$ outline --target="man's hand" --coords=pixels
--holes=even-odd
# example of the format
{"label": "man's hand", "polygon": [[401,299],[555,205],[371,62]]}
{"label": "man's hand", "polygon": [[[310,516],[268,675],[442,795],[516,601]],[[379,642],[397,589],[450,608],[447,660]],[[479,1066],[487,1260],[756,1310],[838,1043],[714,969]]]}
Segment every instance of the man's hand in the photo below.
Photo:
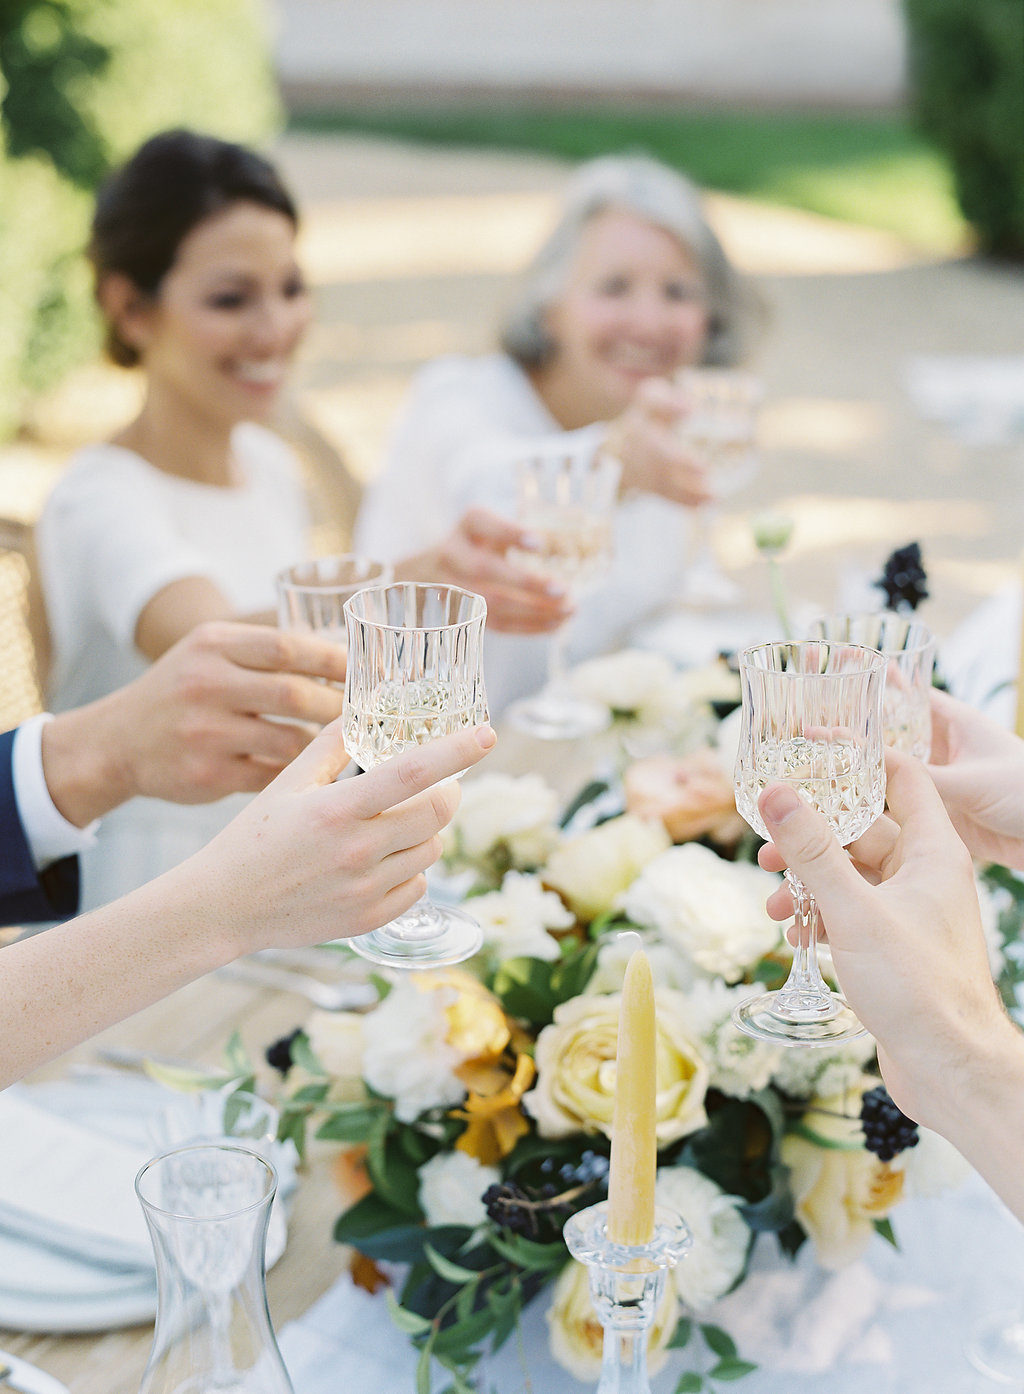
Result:
{"label": "man's hand", "polygon": [[217,621],[199,625],[136,680],[97,702],[58,716],[43,729],[43,770],[53,801],[68,820],[80,827],[137,794],[184,803],[211,802],[231,793],[260,791],[306,747],[316,729],[338,717],[343,697],[338,686],[345,678],[344,650],[315,636],[279,631],[268,627]]}
{"label": "man's hand", "polygon": [[563,588],[508,558],[510,550],[534,551],[536,546],[528,530],[484,508],[470,508],[450,534],[438,546],[398,564],[395,569],[399,580],[434,581],[461,586],[483,595],[488,607],[487,627],[493,631],[523,634],[549,633],[567,621],[574,607]]}

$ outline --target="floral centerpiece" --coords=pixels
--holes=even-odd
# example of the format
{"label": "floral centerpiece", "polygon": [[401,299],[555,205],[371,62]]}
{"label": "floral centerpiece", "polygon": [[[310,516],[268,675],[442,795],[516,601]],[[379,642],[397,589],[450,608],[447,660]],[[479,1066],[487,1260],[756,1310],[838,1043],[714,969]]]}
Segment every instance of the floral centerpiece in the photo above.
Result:
{"label": "floral centerpiece", "polygon": [[[835,1269],[860,1255],[877,1234],[895,1243],[893,1222],[903,1197],[935,1191],[963,1174],[952,1148],[903,1117],[880,1084],[871,1039],[824,1050],[784,1050],[743,1036],[730,1020],[736,1002],[785,976],[790,950],[764,905],[777,880],[757,866],[731,800],[729,692],[721,667],[689,676],[684,694],[651,664],[647,676],[679,711],[676,730],[701,733],[702,743],[684,755],[645,758],[624,773],[619,811],[586,828],[588,810],[607,807],[608,790],[562,825],[556,796],[537,775],[469,778],[446,846],[447,867],[473,882],[468,895],[485,934],[482,953],[458,968],[374,980],[379,999],[367,1012],[316,1013],[269,1055],[286,1079],[282,1131],[301,1146],[307,1129],[339,1144],[345,1202],[334,1237],[354,1247],[359,1282],[387,1284],[394,1320],[422,1350],[418,1389],[429,1390],[433,1358],[450,1372],[449,1391],[469,1391],[479,1353],[508,1339],[524,1306],[547,1290],[551,1352],[578,1380],[596,1381],[602,1347],[583,1268],[570,1258],[561,1237],[566,1217],[604,1197],[607,1183],[619,1002],[626,957],[616,935],[626,927],[642,934],[656,980],[658,1201],[680,1212],[693,1233],[693,1251],[673,1273],[651,1339],[651,1369],[682,1349],[679,1394],[736,1379],[749,1369],[728,1333],[709,1320],[716,1300],[743,1282],[752,1246],[763,1235],[790,1256],[809,1241],[824,1268]],[[617,722],[644,724],[652,705],[629,658],[631,688],[606,664]],[[1008,881],[1000,890],[1003,914],[1020,923],[1020,902]],[[998,955],[997,902],[984,890],[993,950]],[[591,697],[600,689],[593,672],[585,676]]]}

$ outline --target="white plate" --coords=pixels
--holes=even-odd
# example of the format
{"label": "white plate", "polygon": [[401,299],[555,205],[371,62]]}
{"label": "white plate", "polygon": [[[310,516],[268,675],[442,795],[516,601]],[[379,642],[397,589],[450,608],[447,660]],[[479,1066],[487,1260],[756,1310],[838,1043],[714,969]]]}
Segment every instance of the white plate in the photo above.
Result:
{"label": "white plate", "polygon": [[[79,1333],[110,1330],[151,1321],[156,1314],[157,1298],[155,1272],[144,1274],[87,1261],[34,1245],[0,1230],[0,1328],[35,1333]],[[128,1142],[147,1144],[150,1122],[155,1112],[167,1104],[169,1091],[145,1078],[105,1074],[83,1079],[61,1081],[30,1087],[32,1101],[66,1118]],[[283,1189],[294,1176],[293,1168],[281,1167]],[[39,1386],[39,1394],[63,1386]]]}

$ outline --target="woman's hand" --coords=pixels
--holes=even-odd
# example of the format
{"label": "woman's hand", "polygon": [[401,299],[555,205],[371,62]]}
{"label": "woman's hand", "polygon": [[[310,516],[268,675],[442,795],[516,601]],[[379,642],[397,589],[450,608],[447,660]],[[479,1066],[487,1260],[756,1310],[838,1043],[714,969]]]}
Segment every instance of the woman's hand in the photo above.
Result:
{"label": "woman's hand", "polygon": [[461,586],[483,595],[488,607],[487,628],[500,632],[523,634],[549,633],[561,626],[572,615],[573,605],[564,587],[509,559],[508,553],[516,549],[529,552],[537,549],[529,530],[484,508],[469,509],[450,534],[438,546],[399,563],[395,569],[397,580],[434,581]]}
{"label": "woman's hand", "polygon": [[673,502],[694,507],[710,502],[712,495],[705,471],[685,445],[678,426],[688,411],[684,392],[665,379],[649,378],[640,383],[629,406],[609,426],[603,449],[622,465],[622,488],[657,494]]}

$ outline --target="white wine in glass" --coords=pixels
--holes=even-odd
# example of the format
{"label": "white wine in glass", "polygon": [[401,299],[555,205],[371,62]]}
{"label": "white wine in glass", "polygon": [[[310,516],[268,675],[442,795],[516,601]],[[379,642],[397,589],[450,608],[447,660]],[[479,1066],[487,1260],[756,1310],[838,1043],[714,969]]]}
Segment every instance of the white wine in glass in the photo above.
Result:
{"label": "white wine in glass", "polygon": [[[549,454],[520,461],[516,467],[517,521],[535,535],[536,549],[510,549],[509,560],[564,587],[574,598],[595,584],[609,567],[613,550],[613,516],[621,470],[618,462],[600,455]],[[547,681],[540,692],[511,706],[508,717],[516,727],[542,739],[572,739],[600,732],[610,724],[607,708],[574,695],[567,677],[566,654],[568,624],[562,625],[552,636],[549,644]]]}
{"label": "white wine in glass", "polygon": [[[861,646],[812,641],[760,644],[741,653],[742,723],[735,775],[736,802],[740,814],[761,837],[769,837],[757,803],[768,784],[785,783],[826,818],[842,846],[864,834],[883,811],[885,792],[881,705],[886,662],[880,653]],[[732,1015],[737,1026],[749,1035],[782,1045],[829,1046],[864,1035],[864,1030],[844,1000],[826,986],[817,963],[817,908],[812,894],[791,871],[785,874],[793,896],[798,937],[791,971],[783,988],[745,1000]]]}
{"label": "white wine in glass", "polygon": [[[346,751],[362,768],[369,769],[408,748],[488,721],[481,653],[487,605],[480,596],[456,587],[415,583],[396,583],[362,590],[345,603],[348,644],[348,664],[342,723]],[[348,940],[350,947],[366,959],[390,967],[425,969],[459,962],[473,955],[481,947],[482,933],[475,919],[459,907],[438,907],[425,898],[384,927]]]}

